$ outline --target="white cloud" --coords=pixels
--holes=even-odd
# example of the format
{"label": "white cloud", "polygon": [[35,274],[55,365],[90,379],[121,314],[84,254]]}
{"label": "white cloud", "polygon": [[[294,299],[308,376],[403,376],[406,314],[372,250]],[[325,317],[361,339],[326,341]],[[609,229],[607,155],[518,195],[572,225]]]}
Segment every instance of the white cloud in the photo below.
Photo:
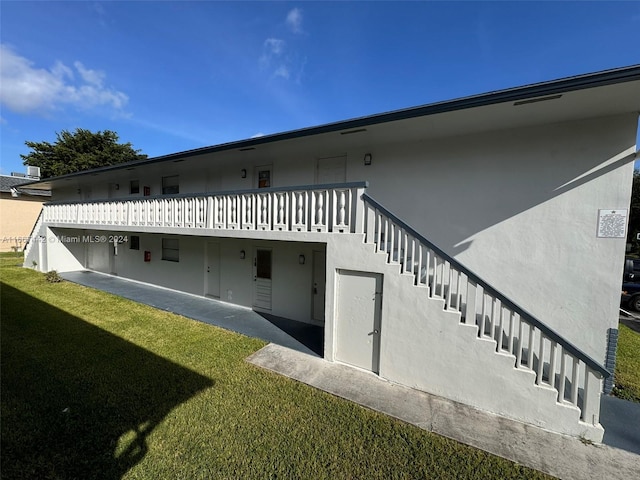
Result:
{"label": "white cloud", "polygon": [[[266,39],[263,44],[263,50],[259,60],[259,63],[262,70],[268,72],[272,78],[280,78],[286,80],[292,80],[299,84],[306,59],[300,66],[300,55],[296,50],[294,41],[293,48],[282,39],[270,37]],[[303,33],[303,17],[302,10],[298,8],[294,8],[287,13],[286,20],[286,24],[292,32],[298,34]]]}
{"label": "white cloud", "polygon": [[289,79],[290,75],[289,69],[284,65],[281,65],[275,70],[274,75],[277,76],[287,79]]}
{"label": "white cloud", "polygon": [[255,134],[250,137],[251,138],[257,138],[265,136],[266,135],[262,132],[259,132]]}
{"label": "white cloud", "polygon": [[102,87],[105,75],[103,72],[87,69],[84,66],[81,62],[77,61],[73,63],[74,65],[84,81],[97,87]]}
{"label": "white cloud", "polygon": [[260,64],[262,68],[271,72],[274,76],[288,79],[290,76],[289,68],[287,66],[287,59],[285,54],[284,56],[286,44],[284,40],[273,38],[269,38],[265,40],[263,47],[263,53],[260,59]]}
{"label": "white cloud", "polygon": [[302,12],[299,8],[295,8],[288,12],[286,19],[286,23],[291,29],[295,33],[302,33],[302,23],[303,19]]}
{"label": "white cloud", "polygon": [[[74,63],[75,71],[61,62],[57,62],[49,69],[35,68],[33,62],[17,54],[10,48],[5,45],[0,45],[0,82],[2,86],[0,93],[0,102],[11,110],[20,113],[43,113],[70,105],[77,108],[88,108],[105,106],[120,110],[128,103],[128,96],[122,92],[103,86],[106,75],[102,72],[85,68],[83,64],[77,61]],[[80,78],[76,80],[76,71]]]}
{"label": "white cloud", "polygon": [[285,41],[280,39],[273,38],[269,38],[265,41],[264,46],[266,50],[269,55],[281,55],[284,49],[285,45]]}
{"label": "white cloud", "polygon": [[72,70],[68,67],[61,63],[62,62],[57,61],[52,68],[51,71],[56,78],[61,78],[67,77],[72,80],[74,79],[74,74]]}

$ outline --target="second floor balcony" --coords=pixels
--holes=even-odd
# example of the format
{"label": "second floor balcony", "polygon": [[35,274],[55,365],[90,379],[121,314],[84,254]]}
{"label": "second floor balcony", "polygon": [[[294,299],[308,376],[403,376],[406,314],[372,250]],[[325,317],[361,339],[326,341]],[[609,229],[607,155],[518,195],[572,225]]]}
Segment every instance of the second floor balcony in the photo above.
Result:
{"label": "second floor balcony", "polygon": [[120,229],[134,231],[175,229],[200,231],[204,234],[215,235],[215,231],[294,232],[339,233],[352,233],[362,230],[356,228],[357,219],[362,220],[363,203],[360,197],[367,186],[366,182],[272,188],[225,192],[210,192],[199,194],[187,194],[98,200],[83,202],[52,202],[43,207],[43,221],[50,226],[93,229]]}

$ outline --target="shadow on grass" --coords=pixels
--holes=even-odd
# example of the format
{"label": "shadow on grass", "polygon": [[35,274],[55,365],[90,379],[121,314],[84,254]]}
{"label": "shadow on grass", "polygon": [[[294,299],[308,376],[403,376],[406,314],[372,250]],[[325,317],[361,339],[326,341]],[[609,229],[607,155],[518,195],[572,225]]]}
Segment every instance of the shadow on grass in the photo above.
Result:
{"label": "shadow on grass", "polygon": [[146,438],[170,411],[199,392],[214,385],[212,380],[165,359],[7,285],[2,284],[1,351],[2,372],[1,381],[1,418],[2,452],[0,464],[3,479],[91,479],[118,479],[145,456],[147,449]]}

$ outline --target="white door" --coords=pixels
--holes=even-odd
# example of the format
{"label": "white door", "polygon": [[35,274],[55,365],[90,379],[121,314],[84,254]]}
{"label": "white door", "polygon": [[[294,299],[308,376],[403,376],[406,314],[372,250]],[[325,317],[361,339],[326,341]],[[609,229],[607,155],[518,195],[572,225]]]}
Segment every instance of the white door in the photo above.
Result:
{"label": "white door", "polygon": [[339,270],[337,277],[337,313],[336,317],[337,333],[336,357],[339,361],[377,373],[379,372],[380,331],[382,296],[382,275],[373,273]]}
{"label": "white door", "polygon": [[316,183],[319,184],[329,184],[344,183],[346,180],[346,155],[334,157],[322,158],[317,160]]}
{"label": "white door", "polygon": [[264,248],[256,248],[254,258],[254,297],[253,306],[263,309],[271,310],[272,296],[272,250]]}
{"label": "white door", "polygon": [[206,295],[216,298],[220,298],[220,244],[217,242],[207,242],[206,263]]}
{"label": "white door", "polygon": [[324,323],[325,317],[325,295],[326,273],[326,255],[324,251],[313,251],[313,290],[312,301],[313,305],[312,318],[317,321]]}
{"label": "white door", "polygon": [[[113,256],[113,244],[106,242],[87,242],[88,254],[88,268],[97,271],[104,273],[110,273],[115,270],[115,266],[112,262]],[[97,232],[91,232],[94,234]]]}

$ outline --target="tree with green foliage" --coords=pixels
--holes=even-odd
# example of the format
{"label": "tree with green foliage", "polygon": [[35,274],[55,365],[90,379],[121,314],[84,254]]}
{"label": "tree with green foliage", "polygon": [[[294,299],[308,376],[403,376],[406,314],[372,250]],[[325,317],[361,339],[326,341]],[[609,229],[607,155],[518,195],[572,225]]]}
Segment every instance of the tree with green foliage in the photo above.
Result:
{"label": "tree with green foliage", "polygon": [[119,137],[115,132],[107,130],[94,133],[89,130],[78,128],[73,133],[65,130],[57,134],[55,143],[26,141],[25,144],[33,150],[29,153],[21,156],[25,165],[40,167],[41,177],[46,178],[58,176],[95,168],[146,159],[147,155],[139,153],[141,150],[134,150],[131,143],[118,143]]}

